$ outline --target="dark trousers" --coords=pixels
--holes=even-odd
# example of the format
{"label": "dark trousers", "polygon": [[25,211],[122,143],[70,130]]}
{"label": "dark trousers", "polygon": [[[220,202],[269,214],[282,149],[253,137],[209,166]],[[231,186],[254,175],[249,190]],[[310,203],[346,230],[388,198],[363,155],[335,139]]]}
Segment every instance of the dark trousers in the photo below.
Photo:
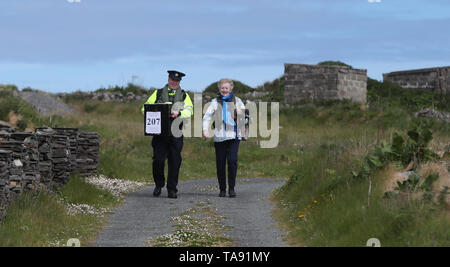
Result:
{"label": "dark trousers", "polygon": [[153,176],[156,187],[164,187],[165,183],[164,171],[165,165],[165,160],[168,159],[168,170],[167,189],[177,192],[177,188],[179,171],[182,161],[181,152],[183,145],[183,136],[176,138],[172,136],[167,137],[161,136],[154,136],[152,140],[153,154]]}
{"label": "dark trousers", "polygon": [[222,142],[214,142],[215,149],[216,155],[216,164],[217,174],[219,185],[220,191],[226,190],[226,172],[225,174],[226,166],[226,162],[228,165],[228,185],[230,189],[234,189],[236,180],[237,167],[238,155],[238,150],[240,141],[235,139],[231,140],[227,140]]}

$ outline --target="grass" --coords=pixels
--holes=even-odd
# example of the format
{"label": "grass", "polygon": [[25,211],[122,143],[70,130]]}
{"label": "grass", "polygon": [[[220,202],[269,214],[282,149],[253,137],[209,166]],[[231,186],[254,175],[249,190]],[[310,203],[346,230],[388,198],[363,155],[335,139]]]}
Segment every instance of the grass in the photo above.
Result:
{"label": "grass", "polygon": [[[283,210],[283,221],[287,222],[291,230],[289,238],[307,246],[364,246],[369,238],[378,238],[383,246],[448,246],[450,238],[449,223],[449,213],[430,204],[419,201],[404,202],[383,198],[383,193],[380,189],[383,179],[383,172],[373,179],[373,190],[369,201],[368,195],[369,181],[363,181],[359,183],[349,185],[344,182],[341,187],[330,192],[322,189],[326,183],[314,181],[318,178],[302,177],[289,187],[285,187],[278,192],[277,199],[281,202],[280,206]],[[302,188],[301,193],[290,188]]]}
{"label": "grass", "polygon": [[[361,159],[370,149],[375,144],[385,140],[389,140],[393,129],[385,129],[383,139],[380,132],[372,132],[371,123],[363,129],[358,127],[354,128],[354,132],[326,127],[333,135],[320,134],[317,130],[311,130],[319,135],[321,140],[310,139],[313,145],[303,150],[303,157],[297,161],[295,172],[283,187],[276,192],[275,199],[280,210],[281,222],[290,230],[288,239],[292,244],[308,246],[364,246],[369,238],[378,238],[383,246],[448,246],[450,242],[450,221],[448,206],[441,206],[419,200],[405,201],[401,199],[385,199],[383,190],[387,174],[385,169],[369,179],[355,181],[350,171],[359,169],[361,165]],[[435,129],[437,133],[441,133],[439,142],[449,142],[449,135]]]}
{"label": "grass", "polygon": [[77,238],[81,241],[81,246],[86,246],[92,241],[96,234],[105,225],[105,219],[102,215],[90,214],[78,214],[75,216],[67,214],[67,204],[87,204],[92,205],[98,208],[109,208],[119,203],[119,200],[108,192],[97,188],[92,185],[85,183],[82,178],[73,176],[65,187],[56,193],[42,192],[37,194],[32,192],[27,192],[13,200],[9,207],[5,220],[0,223],[0,246],[40,247],[41,246],[65,246],[67,242],[70,238]]}
{"label": "grass", "polygon": [[[388,109],[378,108],[363,110],[351,103],[338,101],[330,103],[306,103],[295,108],[280,110],[280,141],[278,147],[271,149],[260,149],[257,138],[240,143],[238,177],[290,177],[287,183],[275,197],[280,209],[280,215],[290,232],[290,238],[297,244],[312,246],[364,246],[368,239],[374,237],[380,239],[382,246],[437,246],[449,244],[449,219],[447,210],[418,201],[409,203],[384,199],[380,187],[383,182],[382,172],[371,180],[372,193],[368,199],[369,181],[351,182],[351,171],[359,170],[363,158],[373,146],[391,138],[394,132],[403,132],[413,123],[411,113],[397,106]],[[143,136],[142,117],[139,111],[141,103],[117,103],[85,102],[71,103],[82,113],[72,118],[80,127],[99,132],[102,139],[100,162],[101,171],[113,177],[144,181],[151,180],[151,138]],[[184,138],[183,161],[180,173],[180,180],[215,177],[214,149],[212,140],[205,141],[199,138]],[[449,125],[436,121],[433,127],[434,138],[431,146],[437,149],[450,142]],[[87,103],[98,106],[87,115],[82,106]]]}
{"label": "grass", "polygon": [[[117,103],[113,104],[90,100],[86,101],[72,102],[73,107],[81,113],[64,119],[54,120],[54,124],[63,125],[70,125],[86,130],[98,132],[101,139],[100,162],[100,172],[110,177],[117,178],[123,178],[140,181],[149,181],[152,175],[151,162],[152,155],[151,138],[143,135],[143,117],[139,109],[143,103]],[[204,140],[200,138],[185,138],[182,154],[183,162],[180,171],[180,180],[184,180],[211,177],[215,177],[215,154],[212,140]],[[278,167],[271,166],[274,151],[261,149],[256,139],[245,142],[241,142],[239,168],[242,172],[238,175],[243,177],[274,176],[280,176],[287,177],[291,174],[289,170],[282,166]],[[97,106],[94,110],[87,112],[83,109],[85,105]],[[286,144],[276,150],[281,151],[290,146]],[[286,156],[292,156],[293,150],[287,152]]]}
{"label": "grass", "polygon": [[[238,179],[246,177],[282,177],[289,178],[285,186],[276,193],[274,198],[279,208],[277,212],[282,223],[289,233],[289,239],[293,244],[311,246],[364,246],[369,238],[378,238],[383,246],[449,246],[449,208],[418,200],[390,199],[383,198],[383,186],[388,170],[383,169],[368,180],[353,181],[351,173],[360,169],[364,156],[376,145],[391,140],[394,132],[405,133],[412,123],[412,111],[431,105],[435,97],[420,92],[411,94],[396,90],[393,86],[370,81],[369,109],[362,109],[358,106],[345,101],[305,101],[296,107],[281,109],[280,114],[280,144],[274,149],[263,149],[259,147],[259,139],[254,138],[241,143],[239,153]],[[66,117],[53,116],[38,118],[41,124],[78,127],[84,130],[99,132],[101,138],[100,161],[100,172],[110,177],[150,182],[152,175],[151,162],[152,157],[151,138],[143,135],[143,118],[140,112],[142,102],[126,103],[107,103],[74,96],[68,103],[79,113]],[[102,219],[91,215],[65,216],[64,206],[56,201],[61,198],[44,194],[37,197],[26,195],[13,203],[7,219],[0,227],[0,245],[45,245],[56,240],[62,242],[70,237],[83,236],[82,244],[88,243],[102,224]],[[185,138],[182,154],[183,162],[180,171],[180,180],[196,179],[216,176],[213,141],[199,138]],[[80,180],[74,179],[59,193],[67,202],[111,207],[117,203],[114,198],[87,186]],[[450,124],[436,121],[432,129],[434,138],[428,147],[436,151],[446,149],[450,141]],[[274,86],[273,100],[280,96],[282,79]],[[447,108],[445,101],[434,103],[438,107]],[[57,211],[50,216],[50,210]],[[23,231],[32,227],[33,231]]]}

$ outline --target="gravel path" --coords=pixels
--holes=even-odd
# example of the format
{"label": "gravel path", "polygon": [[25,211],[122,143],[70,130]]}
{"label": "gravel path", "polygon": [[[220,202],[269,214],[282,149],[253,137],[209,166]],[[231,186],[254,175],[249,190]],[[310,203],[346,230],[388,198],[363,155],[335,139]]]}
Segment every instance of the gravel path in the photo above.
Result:
{"label": "gravel path", "polygon": [[165,187],[160,197],[156,198],[152,196],[153,186],[146,187],[130,194],[126,197],[125,204],[121,205],[109,218],[109,224],[100,234],[93,246],[147,246],[146,240],[166,234],[173,233],[174,222],[170,220],[173,216],[177,216],[201,203],[207,202],[215,208],[219,214],[224,216],[223,223],[226,227],[224,234],[232,240],[232,245],[244,247],[249,246],[256,247],[279,246],[288,246],[282,239],[283,235],[278,226],[271,216],[273,205],[268,198],[274,189],[281,186],[285,180],[278,178],[268,178],[242,179],[238,178],[236,188],[237,198],[218,198],[218,188],[216,179],[208,179],[185,181],[180,181],[178,187],[178,199],[168,199]]}

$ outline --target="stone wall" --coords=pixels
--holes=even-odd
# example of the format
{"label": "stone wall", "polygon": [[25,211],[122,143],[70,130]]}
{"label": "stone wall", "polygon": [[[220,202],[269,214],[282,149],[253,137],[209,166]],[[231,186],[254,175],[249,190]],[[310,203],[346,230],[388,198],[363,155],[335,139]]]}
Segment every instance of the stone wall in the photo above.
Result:
{"label": "stone wall", "polygon": [[402,71],[399,71],[383,74],[383,81],[388,81],[393,82],[399,85],[404,88],[425,89],[425,90],[436,91],[446,94],[450,94],[450,66],[446,67],[442,67],[421,69]]}
{"label": "stone wall", "polygon": [[61,128],[37,127],[34,133],[23,133],[15,132],[14,129],[4,126],[0,128],[0,219],[4,218],[8,206],[12,198],[19,195],[25,191],[35,191],[51,189],[54,186],[63,186],[68,182],[70,175],[77,173],[83,176],[96,175],[98,168],[99,142],[99,135],[95,133],[81,131],[77,128]]}
{"label": "stone wall", "polygon": [[0,150],[0,219],[1,219],[6,215],[6,211],[9,203],[10,202],[9,177],[10,177],[9,172],[9,168],[11,160],[11,152],[9,151],[4,150]]}
{"label": "stone wall", "polygon": [[349,67],[341,66],[308,65],[304,64],[285,64],[285,86],[284,95],[285,103],[293,103],[305,99],[321,99],[325,100],[334,99],[348,99],[360,103],[366,103],[367,79],[367,70],[355,69]]}

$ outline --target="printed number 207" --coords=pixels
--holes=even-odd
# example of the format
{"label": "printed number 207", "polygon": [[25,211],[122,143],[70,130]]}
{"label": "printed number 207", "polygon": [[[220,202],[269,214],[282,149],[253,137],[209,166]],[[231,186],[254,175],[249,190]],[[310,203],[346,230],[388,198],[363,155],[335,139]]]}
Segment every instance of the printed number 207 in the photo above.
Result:
{"label": "printed number 207", "polygon": [[147,125],[159,125],[160,121],[160,119],[158,118],[150,118],[148,119],[147,120]]}

